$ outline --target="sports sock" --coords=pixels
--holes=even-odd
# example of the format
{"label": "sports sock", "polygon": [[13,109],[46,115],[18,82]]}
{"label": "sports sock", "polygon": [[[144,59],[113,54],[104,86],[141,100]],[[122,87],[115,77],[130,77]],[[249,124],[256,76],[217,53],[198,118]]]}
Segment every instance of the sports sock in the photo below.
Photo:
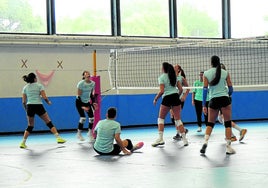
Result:
{"label": "sports sock", "polygon": [[163,140],[163,131],[159,131],[159,139],[162,140]]}
{"label": "sports sock", "polygon": [[208,141],[210,136],[206,134],[205,137],[205,144],[208,144]]}
{"label": "sports sock", "polygon": [[185,133],[181,133],[182,138],[185,139],[186,138],[186,134]]}
{"label": "sports sock", "polygon": [[227,144],[227,145],[231,145],[231,140],[226,140]]}
{"label": "sports sock", "polygon": [[60,134],[56,133],[54,134],[57,139],[59,136],[59,135]]}
{"label": "sports sock", "polygon": [[26,143],[26,139],[23,139],[22,143],[25,144]]}
{"label": "sports sock", "polygon": [[243,130],[236,124],[235,124],[233,128],[234,128],[240,132]]}

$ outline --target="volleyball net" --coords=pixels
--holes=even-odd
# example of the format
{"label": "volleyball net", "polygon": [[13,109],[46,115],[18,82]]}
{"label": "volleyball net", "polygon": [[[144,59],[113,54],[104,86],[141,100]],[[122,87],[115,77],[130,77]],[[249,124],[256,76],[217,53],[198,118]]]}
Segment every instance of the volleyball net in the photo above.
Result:
{"label": "volleyball net", "polygon": [[216,40],[209,39],[199,40],[183,40],[179,42],[179,44],[172,46],[163,46],[141,47],[118,49],[114,49],[110,51],[110,60],[108,69],[112,88],[119,89],[154,89],[158,88],[158,78],[161,73],[162,62],[168,62],[174,65],[179,64],[185,72],[189,86],[193,85],[194,81],[198,79],[198,75],[200,71],[204,71],[210,68],[210,60],[211,56],[216,55],[220,57],[221,61],[226,67],[231,76],[232,81],[235,88],[250,88],[250,90],[259,89],[267,90],[268,86],[268,37],[257,37],[259,38],[238,39]]}

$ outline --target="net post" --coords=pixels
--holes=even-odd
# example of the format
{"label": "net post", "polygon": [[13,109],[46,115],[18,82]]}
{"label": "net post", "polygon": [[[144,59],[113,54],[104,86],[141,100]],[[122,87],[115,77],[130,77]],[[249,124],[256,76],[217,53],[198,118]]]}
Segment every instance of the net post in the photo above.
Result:
{"label": "net post", "polygon": [[93,76],[96,77],[97,75],[97,67],[96,54],[96,50],[94,50],[93,53]]}
{"label": "net post", "polygon": [[[94,110],[94,116],[93,131],[96,126],[98,122],[101,118],[101,89],[101,85],[100,76],[97,76],[97,68],[96,64],[97,66],[96,54],[96,50],[94,50],[92,55],[93,57],[93,77],[90,79],[95,82],[95,100],[97,101],[98,107],[98,108]],[[94,131],[93,134],[95,134]]]}

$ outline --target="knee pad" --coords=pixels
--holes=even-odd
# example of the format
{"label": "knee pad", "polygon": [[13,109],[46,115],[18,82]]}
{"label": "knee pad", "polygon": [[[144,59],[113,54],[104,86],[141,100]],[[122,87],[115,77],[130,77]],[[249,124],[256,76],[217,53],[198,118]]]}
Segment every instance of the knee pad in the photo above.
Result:
{"label": "knee pad", "polygon": [[180,120],[175,120],[175,124],[178,128],[178,126],[183,125],[183,122]]}
{"label": "knee pad", "polygon": [[93,124],[94,122],[94,116],[93,118],[89,118],[89,123]]}
{"label": "knee pad", "polygon": [[84,117],[80,117],[79,122],[79,123],[84,124],[86,120],[86,118]]}
{"label": "knee pad", "polygon": [[54,126],[51,121],[48,123],[47,122],[47,127],[49,127],[49,129],[53,128]]}
{"label": "knee pad", "polygon": [[225,128],[231,128],[231,123],[232,125],[231,121],[226,121],[224,122]]}
{"label": "knee pad", "polygon": [[208,121],[207,126],[211,126],[210,127],[214,128],[215,123],[209,122]]}
{"label": "knee pad", "polygon": [[27,130],[30,134],[31,133],[34,127],[33,126],[29,126],[26,128],[26,132]]}
{"label": "knee pad", "polygon": [[164,124],[164,119],[160,118],[158,118],[158,124]]}

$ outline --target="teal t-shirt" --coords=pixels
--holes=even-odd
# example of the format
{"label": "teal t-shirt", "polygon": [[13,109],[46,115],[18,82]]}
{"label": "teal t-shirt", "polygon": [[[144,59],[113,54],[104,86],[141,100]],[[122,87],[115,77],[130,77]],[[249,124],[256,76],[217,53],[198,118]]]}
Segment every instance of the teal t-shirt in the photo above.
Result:
{"label": "teal t-shirt", "polygon": [[[202,101],[203,99],[203,88],[195,88],[193,91],[194,94],[195,92],[195,97],[194,99],[198,101]],[[199,80],[196,80],[194,83],[193,87],[203,87],[204,85],[204,83]],[[207,97],[206,101],[209,101],[209,95],[207,95]]]}
{"label": "teal t-shirt", "polygon": [[181,82],[180,83],[183,87],[183,76],[179,75],[177,77],[177,82]]}
{"label": "teal t-shirt", "polygon": [[80,97],[82,102],[84,103],[88,103],[90,100],[90,96],[93,91],[95,88],[95,83],[96,82],[92,81],[89,83],[88,84],[85,80],[81,80],[77,85],[77,88],[81,90],[82,92],[81,96]]}
{"label": "teal t-shirt", "polygon": [[173,93],[178,93],[178,90],[176,86],[171,86],[168,76],[166,73],[164,73],[158,78],[159,84],[164,84],[164,94],[161,96],[164,97],[168,95],[175,94]]}
{"label": "teal t-shirt", "polygon": [[97,135],[96,140],[94,144],[94,148],[100,152],[105,153],[109,153],[112,151],[113,151],[114,138],[115,134],[120,133],[121,133],[121,128],[119,123],[113,120],[106,119],[98,122],[95,128],[95,130],[97,133]]}
{"label": "teal t-shirt", "polygon": [[41,93],[40,92],[44,90],[44,86],[41,84],[34,82],[36,83],[30,83],[24,86],[22,92],[24,94],[27,96],[27,104],[42,104],[41,95]]}
{"label": "teal t-shirt", "polygon": [[[226,81],[228,74],[228,72],[222,69],[221,70],[221,76],[220,80],[218,84],[214,86],[212,86],[209,84],[209,100],[213,99],[211,98],[226,96],[228,97],[228,88],[225,86],[227,85]],[[207,78],[209,83],[214,79],[215,78],[216,68],[212,68],[204,72],[204,76]]]}

